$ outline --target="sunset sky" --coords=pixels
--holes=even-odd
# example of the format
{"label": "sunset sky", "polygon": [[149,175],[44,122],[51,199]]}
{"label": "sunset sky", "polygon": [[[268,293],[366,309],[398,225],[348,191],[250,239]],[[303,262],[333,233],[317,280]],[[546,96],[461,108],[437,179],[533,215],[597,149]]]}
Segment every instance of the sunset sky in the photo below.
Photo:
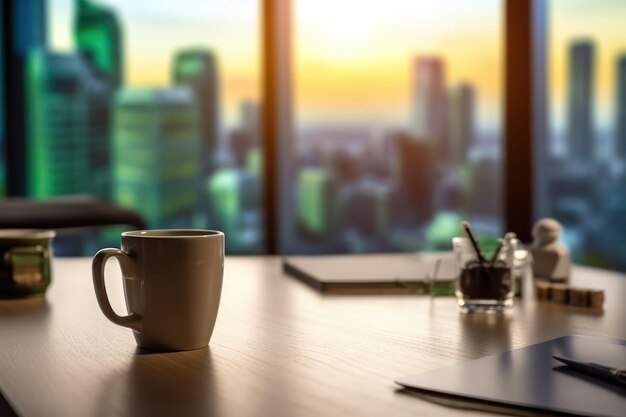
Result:
{"label": "sunset sky", "polygon": [[[436,55],[446,60],[446,81],[451,86],[462,81],[472,83],[477,90],[479,119],[482,126],[499,126],[501,116],[503,73],[502,0],[370,0],[295,0],[294,98],[299,123],[340,123],[402,126],[407,124],[409,114],[412,60],[419,55]],[[259,0],[181,0],[162,2],[143,0],[101,0],[117,11],[124,29],[126,83],[130,86],[170,86],[171,59],[177,48],[204,45],[216,51],[221,72],[223,113],[230,125],[235,121],[240,100],[259,98]],[[597,92],[599,120],[605,124],[611,121],[611,110],[614,99],[614,69],[617,52],[626,52],[626,31],[624,24],[626,0],[551,0],[550,5],[550,74],[553,123],[562,124],[567,75],[565,63],[568,44],[575,38],[590,37],[597,41]],[[71,36],[72,0],[50,0],[49,5],[51,48],[70,52],[74,48]]]}

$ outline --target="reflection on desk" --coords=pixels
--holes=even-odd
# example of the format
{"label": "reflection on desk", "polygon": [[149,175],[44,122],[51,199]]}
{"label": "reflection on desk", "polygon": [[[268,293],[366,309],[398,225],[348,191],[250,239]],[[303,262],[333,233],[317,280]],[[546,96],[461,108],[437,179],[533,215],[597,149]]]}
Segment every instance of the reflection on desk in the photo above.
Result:
{"label": "reflection on desk", "polygon": [[[400,394],[392,381],[400,376],[428,370],[524,346],[567,334],[587,334],[626,339],[625,317],[626,276],[577,266],[574,271],[573,284],[607,289],[605,308],[600,314],[565,306],[520,302],[506,315],[460,315],[454,298],[411,295],[384,295],[350,296],[320,294],[301,283],[282,275],[279,257],[231,257],[226,260],[223,294],[218,319],[209,348],[184,353],[150,353],[138,351],[130,331],[111,324],[98,309],[90,277],[90,258],[56,259],[53,282],[45,299],[0,302],[0,390],[18,414],[25,417],[81,415],[96,416],[212,415],[235,416],[430,415],[468,415],[464,412]],[[113,265],[107,271],[107,283],[113,306],[120,313],[125,311],[120,273]]]}

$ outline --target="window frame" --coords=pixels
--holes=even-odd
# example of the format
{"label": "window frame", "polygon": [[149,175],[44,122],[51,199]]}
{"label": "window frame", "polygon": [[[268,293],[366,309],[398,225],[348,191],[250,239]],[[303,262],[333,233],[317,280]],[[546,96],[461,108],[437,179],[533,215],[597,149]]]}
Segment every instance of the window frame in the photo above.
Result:
{"label": "window frame", "polygon": [[[505,81],[504,96],[503,161],[504,179],[503,186],[504,208],[503,213],[505,230],[514,232],[524,241],[530,241],[534,216],[542,211],[534,204],[543,200],[535,198],[535,187],[543,183],[541,175],[547,140],[546,71],[547,29],[547,0],[504,0],[504,75]],[[279,129],[280,125],[292,126],[292,120],[281,117],[280,110],[284,108],[291,109],[290,80],[277,78],[276,74],[290,74],[291,68],[281,68],[288,60],[276,57],[281,50],[279,43],[294,36],[291,32],[279,33],[276,22],[290,13],[292,0],[262,0],[262,23],[264,37],[262,41],[263,96],[262,100],[264,111],[262,121],[263,125],[265,161],[264,180],[264,204],[266,247],[268,254],[283,254],[284,238],[290,231],[279,230],[281,222],[290,211],[285,202],[285,188],[276,186],[293,172],[281,160],[285,147],[279,144],[289,144],[293,139],[292,130],[287,134]]]}

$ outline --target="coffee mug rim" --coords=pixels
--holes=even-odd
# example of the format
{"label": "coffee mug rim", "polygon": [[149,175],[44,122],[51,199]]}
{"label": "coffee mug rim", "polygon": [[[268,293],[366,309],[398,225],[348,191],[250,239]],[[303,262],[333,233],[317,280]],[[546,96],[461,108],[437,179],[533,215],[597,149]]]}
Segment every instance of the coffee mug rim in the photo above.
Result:
{"label": "coffee mug rim", "polygon": [[[223,232],[215,230],[199,229],[149,229],[145,230],[138,230],[122,232],[121,237],[157,239],[202,239],[213,238],[221,236],[225,236]],[[175,235],[167,234],[165,233],[181,233]]]}
{"label": "coffee mug rim", "polygon": [[50,239],[55,237],[57,233],[53,230],[37,229],[0,229],[0,240],[27,239]]}

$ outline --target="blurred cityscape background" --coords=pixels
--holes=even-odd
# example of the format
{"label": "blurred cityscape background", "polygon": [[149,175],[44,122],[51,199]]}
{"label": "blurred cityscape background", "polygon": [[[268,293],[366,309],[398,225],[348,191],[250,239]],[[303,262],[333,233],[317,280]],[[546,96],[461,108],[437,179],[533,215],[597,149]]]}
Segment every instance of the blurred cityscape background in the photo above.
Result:
{"label": "blurred cityscape background", "polygon": [[[293,17],[294,133],[293,145],[294,189],[287,191],[293,200],[294,218],[280,221],[292,222],[296,232],[288,246],[293,253],[357,253],[448,249],[462,219],[469,219],[479,235],[502,236],[502,125],[503,67],[502,0],[399,1],[295,0]],[[28,15],[38,34],[30,43],[24,77],[27,93],[28,194],[37,198],[71,194],[93,194],[139,211],[152,228],[216,228],[226,232],[228,253],[263,253],[262,150],[260,87],[260,6],[258,0],[182,0],[160,4],[146,1],[96,0],[38,0]],[[549,142],[541,211],[563,222],[566,242],[579,262],[626,270],[626,222],[619,221],[626,212],[626,35],[620,22],[626,14],[626,3],[612,0],[553,0],[548,2]],[[57,247],[57,254],[89,255],[102,246],[118,246],[119,230],[108,229],[93,235],[65,238]]]}

